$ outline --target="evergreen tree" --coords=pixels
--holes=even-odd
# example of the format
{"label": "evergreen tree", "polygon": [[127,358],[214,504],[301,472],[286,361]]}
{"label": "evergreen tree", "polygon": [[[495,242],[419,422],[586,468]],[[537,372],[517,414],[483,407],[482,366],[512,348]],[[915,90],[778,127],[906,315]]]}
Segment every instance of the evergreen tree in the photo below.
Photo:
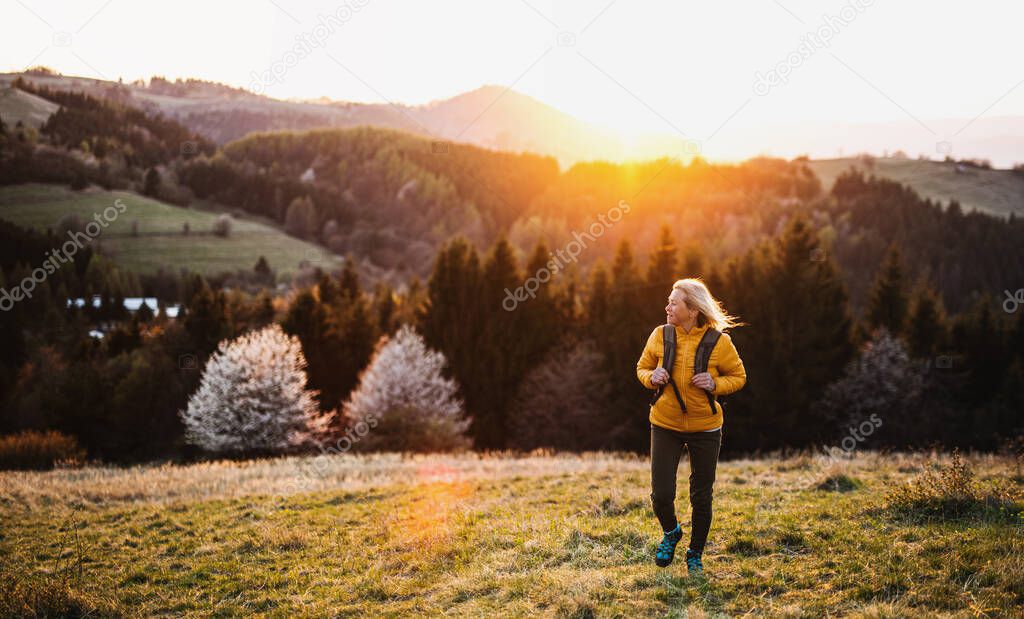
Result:
{"label": "evergreen tree", "polygon": [[383,282],[379,282],[375,288],[374,297],[374,312],[376,316],[377,329],[382,334],[391,334],[394,330],[396,323],[395,321],[396,307],[395,295],[389,286]]}
{"label": "evergreen tree", "polygon": [[258,260],[254,268],[254,272],[261,283],[272,284],[274,279],[272,271],[266,259],[263,255],[260,255]]}
{"label": "evergreen tree", "polygon": [[896,244],[892,244],[882,265],[877,275],[871,295],[867,312],[867,321],[872,328],[885,327],[891,334],[898,335],[903,334],[908,308],[908,301],[900,251]]}
{"label": "evergreen tree", "polygon": [[695,277],[704,277],[705,267],[703,249],[702,245],[694,240],[685,244],[682,250],[683,259],[682,262],[682,278]]}
{"label": "evergreen tree", "polygon": [[222,290],[214,293],[203,280],[201,286],[189,302],[184,321],[185,328],[191,337],[195,347],[195,354],[203,359],[216,349],[220,342],[231,335],[232,329],[226,306],[226,301]]}
{"label": "evergreen tree", "polygon": [[[632,249],[627,239],[619,243],[613,265],[607,326],[599,335],[612,380],[611,388],[613,439],[620,448],[636,450],[641,450],[649,440],[645,431],[646,425],[636,417],[637,407],[643,408],[650,394],[636,378],[636,363],[643,349],[647,337],[656,324],[664,324],[664,319],[653,325],[644,317],[651,314],[640,293],[643,285],[634,262]],[[664,301],[660,301],[657,307],[664,308]],[[666,299],[669,291],[664,292]]]}
{"label": "evergreen tree", "polygon": [[350,301],[360,295],[360,288],[359,279],[355,265],[355,259],[350,255],[346,257],[339,282],[340,293],[346,300]]}
{"label": "evergreen tree", "polygon": [[561,320],[562,316],[558,306],[555,277],[547,266],[550,259],[549,251],[543,242],[538,242],[527,265],[526,280],[537,277],[538,287],[534,292],[535,297],[528,299],[517,311],[523,312],[520,344],[522,349],[523,362],[527,367],[532,367],[539,363],[547,351],[568,326]]}
{"label": "evergreen tree", "polygon": [[741,262],[740,271],[745,279],[733,285],[749,287],[747,294],[735,296],[742,301],[729,310],[743,317],[750,327],[737,330],[734,341],[747,366],[759,370],[750,373],[747,386],[733,400],[749,419],[747,440],[750,447],[764,447],[783,435],[787,444],[801,447],[818,437],[826,438],[824,428],[808,421],[812,414],[811,403],[818,399],[827,385],[838,377],[854,353],[845,287],[830,256],[823,260],[817,251],[818,240],[804,218],[795,218],[787,226],[782,236],[765,249],[753,250],[750,260]]}
{"label": "evergreen tree", "polygon": [[[507,290],[513,290],[524,284],[511,244],[502,236],[492,247],[485,261],[479,301],[483,327],[478,356],[479,369],[476,382],[464,387],[473,397],[475,406],[469,409],[473,417],[472,432],[477,449],[503,449],[507,438],[506,416],[508,406],[526,370],[525,347],[523,342],[526,308],[521,305],[511,312],[502,307]],[[528,306],[537,299],[528,299],[523,303]]]}
{"label": "evergreen tree", "polygon": [[[487,406],[486,394],[476,382],[484,374],[491,371],[479,353],[488,344],[484,338],[483,315],[486,311],[501,311],[500,306],[496,309],[486,307],[481,292],[482,273],[476,248],[465,237],[456,237],[438,252],[422,304],[417,310],[417,322],[428,347],[442,352],[448,360],[446,375],[457,380],[467,411],[473,417],[481,407]],[[477,432],[470,432],[475,438]]]}
{"label": "evergreen tree", "polygon": [[[325,386],[329,384],[331,371],[326,360],[328,343],[327,334],[329,328],[327,310],[318,300],[311,289],[306,289],[297,294],[291,303],[282,322],[284,332],[299,339],[307,364],[307,371],[311,388],[319,392]],[[321,410],[331,409],[331,403],[321,400]]]}
{"label": "evergreen tree", "polygon": [[328,393],[332,406],[339,405],[358,384],[359,375],[369,362],[372,356],[375,343],[379,337],[377,321],[371,312],[370,306],[356,281],[354,296],[348,300],[340,311],[333,312],[330,324],[329,337],[336,348],[331,362],[335,378]]}
{"label": "evergreen tree", "polygon": [[980,404],[997,392],[1003,380],[1003,374],[1009,364],[1009,357],[1005,345],[1005,335],[997,316],[993,313],[989,299],[980,298],[973,309],[958,318],[958,333],[953,339],[965,356],[965,363],[969,373],[964,395],[965,400],[973,404]]}
{"label": "evergreen tree", "polygon": [[945,348],[947,337],[947,327],[940,300],[932,289],[923,282],[914,291],[911,303],[909,318],[906,326],[905,333],[910,354],[914,357],[932,359]]}
{"label": "evergreen tree", "polygon": [[671,228],[667,225],[662,225],[659,243],[652,254],[646,278],[644,318],[652,325],[664,322],[664,307],[673,283],[680,278],[678,274],[678,253],[673,234]]}

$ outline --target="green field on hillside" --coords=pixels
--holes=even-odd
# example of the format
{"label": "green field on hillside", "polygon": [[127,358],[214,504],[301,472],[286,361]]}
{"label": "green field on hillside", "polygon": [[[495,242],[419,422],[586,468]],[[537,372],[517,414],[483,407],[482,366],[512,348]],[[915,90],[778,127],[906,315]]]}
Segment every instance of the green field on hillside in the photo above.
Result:
{"label": "green field on hillside", "polygon": [[[885,493],[917,477],[932,463],[929,454],[862,454],[825,465],[810,455],[719,462],[714,499],[714,518],[702,575],[689,576],[681,559],[662,570],[651,559],[661,536],[650,506],[649,460],[609,454],[508,456],[471,454],[446,456],[356,455],[137,467],[0,473],[0,599],[9,601],[0,613],[27,608],[100,615],[161,616],[490,616],[641,617],[653,616],[918,617],[1009,617],[1024,614],[1024,525],[1019,514],[999,509],[969,517],[916,519],[890,512]],[[976,456],[967,460],[976,480],[1009,484],[1018,494],[1024,482],[1011,457]],[[686,459],[680,466],[677,506],[686,536],[689,529]]]}
{"label": "green field on hillside", "polygon": [[[31,184],[0,187],[0,217],[22,226],[40,229],[53,228],[64,215],[74,212],[86,223],[120,199],[128,208],[97,237],[102,250],[124,268],[140,273],[155,273],[161,266],[174,272],[183,267],[207,275],[240,269],[252,269],[262,254],[279,275],[296,272],[302,259],[331,268],[341,267],[342,259],[323,248],[297,239],[269,225],[245,219],[234,219],[231,233],[226,239],[211,234],[217,212],[174,206],[127,191],[108,191],[92,189],[79,193],[61,185]],[[131,234],[133,221],[138,223],[138,237]],[[182,231],[186,221],[191,228],[187,237]]]}
{"label": "green field on hillside", "polygon": [[24,125],[38,129],[58,109],[59,105],[37,96],[9,86],[0,86],[0,118],[8,128],[14,128],[20,120]]}
{"label": "green field on hillside", "polygon": [[837,176],[852,167],[862,172],[908,185],[923,197],[941,202],[945,206],[951,200],[958,200],[965,211],[976,210],[1005,217],[1014,212],[1018,218],[1024,215],[1024,175],[1008,170],[989,170],[960,165],[960,172],[956,163],[905,159],[877,158],[870,168],[857,158],[811,160],[808,165],[819,177],[825,190],[829,192]]}

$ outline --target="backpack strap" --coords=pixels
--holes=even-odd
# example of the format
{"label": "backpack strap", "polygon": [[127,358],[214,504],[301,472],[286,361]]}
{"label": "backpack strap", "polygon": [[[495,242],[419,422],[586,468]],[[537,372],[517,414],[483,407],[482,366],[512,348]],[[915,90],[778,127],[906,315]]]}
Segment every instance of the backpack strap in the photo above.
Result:
{"label": "backpack strap", "polygon": [[[708,328],[703,335],[697,347],[695,357],[693,374],[697,374],[707,372],[711,355],[721,335],[720,331],[710,328]],[[710,391],[705,390],[706,395],[713,414],[718,411],[715,406],[716,398],[714,394]]]}
{"label": "backpack strap", "polygon": [[[676,384],[671,376],[672,369],[676,352],[676,345],[675,330],[674,326],[670,324],[665,324],[662,329],[663,351],[662,362],[661,367],[665,368],[669,375],[669,381],[682,411],[685,413],[686,409],[683,399]],[[661,385],[656,390],[651,402],[652,407],[661,396],[665,389],[665,385]]]}
{"label": "backpack strap", "polygon": [[[663,351],[661,367],[665,368],[671,374],[672,366],[674,362],[675,350],[675,335],[674,328],[669,324],[665,324],[662,329]],[[649,405],[653,406],[661,396],[664,390],[664,385],[657,387]]]}

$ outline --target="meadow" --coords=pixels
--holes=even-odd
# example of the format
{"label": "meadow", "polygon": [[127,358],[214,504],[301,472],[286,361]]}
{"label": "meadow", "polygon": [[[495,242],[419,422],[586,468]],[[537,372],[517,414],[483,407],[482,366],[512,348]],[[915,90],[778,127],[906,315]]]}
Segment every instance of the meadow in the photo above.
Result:
{"label": "meadow", "polygon": [[[979,487],[998,484],[1014,493],[1015,501],[951,511],[945,502],[899,510],[886,496],[938,466],[950,467],[950,456],[924,452],[884,454],[864,452],[832,462],[805,453],[723,461],[718,466],[714,518],[702,576],[688,576],[682,560],[662,570],[651,559],[660,535],[650,507],[648,460],[641,456],[608,453],[564,454],[536,452],[438,455],[375,454],[272,459],[0,473],[0,613],[89,613],[93,616],[369,616],[567,616],[999,617],[1024,615],[1024,492],[1019,460],[995,455],[971,455],[961,464]],[[681,463],[677,504],[684,530],[688,531],[687,464]]]}
{"label": "meadow", "polygon": [[[120,198],[128,208],[98,236],[98,241],[104,250],[119,266],[138,273],[153,274],[161,267],[173,273],[183,266],[207,276],[240,269],[252,270],[261,255],[266,258],[271,268],[281,274],[294,273],[302,260],[328,268],[340,268],[341,259],[326,249],[290,236],[277,228],[247,216],[234,218],[230,235],[225,238],[214,235],[212,231],[218,212],[201,208],[183,208],[130,192],[93,189],[77,192],[63,186],[34,183],[0,187],[0,217],[21,226],[42,230],[54,228],[65,214],[77,214],[85,224]],[[137,222],[138,236],[132,236],[132,222]],[[188,237],[182,233],[185,222],[191,227]]]}
{"label": "meadow", "polygon": [[1016,171],[1001,169],[984,169],[965,165],[958,170],[956,162],[928,161],[877,157],[871,166],[856,158],[822,159],[809,161],[808,165],[821,180],[823,187],[830,188],[839,175],[850,168],[906,185],[922,196],[945,205],[954,200],[958,201],[965,212],[975,210],[1004,218],[1014,212],[1018,218],[1022,215],[1021,206],[1024,202],[1024,175]]}

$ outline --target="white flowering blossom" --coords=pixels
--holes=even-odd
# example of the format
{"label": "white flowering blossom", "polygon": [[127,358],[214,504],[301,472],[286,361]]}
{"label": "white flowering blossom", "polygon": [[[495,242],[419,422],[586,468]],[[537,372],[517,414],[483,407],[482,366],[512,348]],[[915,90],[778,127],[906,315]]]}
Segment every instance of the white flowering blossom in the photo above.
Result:
{"label": "white flowering blossom", "polygon": [[344,415],[351,423],[366,422],[372,429],[360,442],[360,447],[404,451],[437,451],[465,447],[470,443],[464,434],[471,422],[463,416],[463,403],[457,396],[457,383],[441,374],[447,360],[442,353],[428,349],[422,338],[406,324],[390,340],[383,337],[372,360],[360,377],[360,383],[343,407]]}
{"label": "white flowering blossom", "polygon": [[185,426],[187,442],[212,452],[240,452],[258,450],[287,451],[315,443],[326,435],[335,413],[321,414],[314,399],[317,392],[306,390],[305,359],[298,339],[285,334],[277,324],[259,330],[248,333],[232,341],[224,340],[207,364],[198,389],[191,397],[186,411],[180,413]]}

